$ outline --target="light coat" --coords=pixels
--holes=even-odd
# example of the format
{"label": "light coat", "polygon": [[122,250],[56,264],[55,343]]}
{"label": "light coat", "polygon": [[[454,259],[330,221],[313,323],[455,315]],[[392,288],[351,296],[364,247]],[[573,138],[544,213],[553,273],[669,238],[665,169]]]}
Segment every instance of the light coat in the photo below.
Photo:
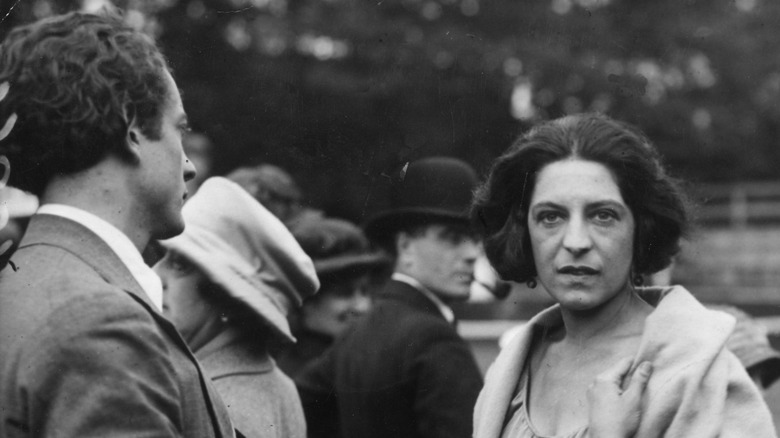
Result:
{"label": "light coat", "polygon": [[[726,347],[726,341],[734,328],[734,319],[726,314],[705,309],[684,287],[677,286],[670,288],[647,288],[641,294],[655,309],[646,319],[643,334],[632,370],[645,360],[653,363],[653,371],[643,398],[642,416],[636,438],[726,438],[735,437],[772,438],[776,436],[769,411],[759,392],[738,360]],[[489,370],[474,413],[474,438],[499,438],[501,434],[509,406],[528,355],[535,330],[562,324],[560,307],[556,305],[535,316],[509,342]]]}
{"label": "light coat", "polygon": [[248,438],[306,438],[306,424],[299,396],[292,380],[277,367],[262,342],[239,334],[236,330],[228,330],[213,339],[195,353],[200,360],[206,372],[212,379],[228,409],[235,428]]}

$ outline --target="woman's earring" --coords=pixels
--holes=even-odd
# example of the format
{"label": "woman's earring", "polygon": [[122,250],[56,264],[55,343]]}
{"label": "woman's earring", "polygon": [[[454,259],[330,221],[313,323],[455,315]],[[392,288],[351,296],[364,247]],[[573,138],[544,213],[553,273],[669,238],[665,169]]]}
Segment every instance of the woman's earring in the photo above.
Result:
{"label": "woman's earring", "polygon": [[526,284],[528,288],[533,289],[537,286],[537,282],[536,279],[532,278],[527,281]]}
{"label": "woman's earring", "polygon": [[229,317],[227,315],[223,314],[220,317],[220,321],[224,324],[228,323],[229,319]]}
{"label": "woman's earring", "polygon": [[644,283],[644,277],[640,274],[634,274],[633,279],[633,285],[637,287],[642,286]]}

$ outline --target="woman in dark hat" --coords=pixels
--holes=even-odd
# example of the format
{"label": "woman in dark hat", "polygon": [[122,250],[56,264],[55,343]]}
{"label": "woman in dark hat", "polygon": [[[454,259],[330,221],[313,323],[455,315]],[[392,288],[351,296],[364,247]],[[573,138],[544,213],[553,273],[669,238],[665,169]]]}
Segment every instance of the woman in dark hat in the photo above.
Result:
{"label": "woman in dark hat", "polygon": [[301,304],[302,299],[315,293],[319,285],[312,262],[282,223],[238,185],[224,178],[209,178],[182,210],[187,230],[182,234],[161,243],[169,251],[154,268],[162,280],[164,292],[164,314],[172,321],[203,366],[228,407],[231,418],[237,430],[248,437],[306,438],[306,426],[299,398],[293,382],[277,368],[268,350],[279,342],[295,342],[287,321],[288,312]]}
{"label": "woman in dark hat", "polygon": [[[615,425],[631,425],[616,436],[659,437],[687,437],[776,436],[769,411],[736,357],[725,347],[735,321],[727,315],[705,309],[684,287],[640,288],[642,277],[665,268],[679,249],[679,240],[688,226],[685,203],[674,181],[668,176],[654,147],[638,130],[602,115],[580,114],[540,124],[518,139],[493,165],[486,183],[478,190],[470,217],[484,236],[486,254],[503,279],[543,286],[558,304],[536,315],[505,347],[489,371],[475,410],[475,438],[556,436],[561,437],[599,436],[600,431],[589,429],[588,388],[602,371],[616,362],[623,365],[618,384],[647,377],[650,365],[653,369],[641,402],[641,421],[623,422],[628,417],[615,411]],[[618,405],[631,391],[614,393]]]}
{"label": "woman in dark hat", "polygon": [[293,378],[302,367],[322,354],[332,343],[339,336],[370,309],[371,302],[370,293],[386,278],[390,260],[382,253],[370,249],[368,240],[357,226],[345,220],[312,216],[297,224],[292,230],[293,235],[306,253],[312,258],[321,286],[317,294],[306,299],[295,316],[294,333],[297,339],[296,344],[287,346],[277,357],[277,363],[282,370]]}

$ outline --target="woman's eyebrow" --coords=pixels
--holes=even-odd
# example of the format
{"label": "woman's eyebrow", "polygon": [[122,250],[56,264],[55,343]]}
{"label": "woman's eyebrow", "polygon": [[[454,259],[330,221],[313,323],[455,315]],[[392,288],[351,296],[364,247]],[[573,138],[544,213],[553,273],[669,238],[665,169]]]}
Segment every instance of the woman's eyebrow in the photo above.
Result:
{"label": "woman's eyebrow", "polygon": [[544,201],[534,204],[532,204],[530,208],[532,209],[539,208],[565,208],[560,204],[556,203],[552,201]]}
{"label": "woman's eyebrow", "polygon": [[588,208],[612,207],[624,210],[628,208],[625,204],[619,201],[609,199],[611,200],[602,200],[587,204]]}
{"label": "woman's eyebrow", "polygon": [[[585,206],[588,209],[598,208],[605,207],[611,207],[620,209],[624,210],[628,207],[623,203],[617,200],[609,199],[605,199],[603,200],[599,200],[586,203]],[[529,210],[533,210],[543,208],[566,209],[565,205],[552,201],[544,201],[537,203],[530,206]]]}

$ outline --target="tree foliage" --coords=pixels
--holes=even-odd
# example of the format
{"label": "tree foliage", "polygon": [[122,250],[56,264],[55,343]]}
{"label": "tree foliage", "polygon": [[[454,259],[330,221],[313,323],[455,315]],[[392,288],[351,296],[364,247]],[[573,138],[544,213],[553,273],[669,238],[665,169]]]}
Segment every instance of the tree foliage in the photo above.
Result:
{"label": "tree foliage", "polygon": [[[769,0],[147,0],[116,0],[131,21],[155,35],[169,58],[193,124],[216,140],[216,167],[223,172],[245,163],[270,162],[288,168],[301,183],[311,202],[331,213],[359,220],[385,203],[388,184],[407,160],[434,154],[461,156],[481,171],[533,122],[587,110],[602,111],[640,126],[654,140],[677,176],[694,181],[720,181],[777,179],[780,160],[777,140],[780,129],[780,4]],[[2,23],[2,32],[11,25],[97,1],[24,0],[1,2],[3,12],[15,7]]]}

